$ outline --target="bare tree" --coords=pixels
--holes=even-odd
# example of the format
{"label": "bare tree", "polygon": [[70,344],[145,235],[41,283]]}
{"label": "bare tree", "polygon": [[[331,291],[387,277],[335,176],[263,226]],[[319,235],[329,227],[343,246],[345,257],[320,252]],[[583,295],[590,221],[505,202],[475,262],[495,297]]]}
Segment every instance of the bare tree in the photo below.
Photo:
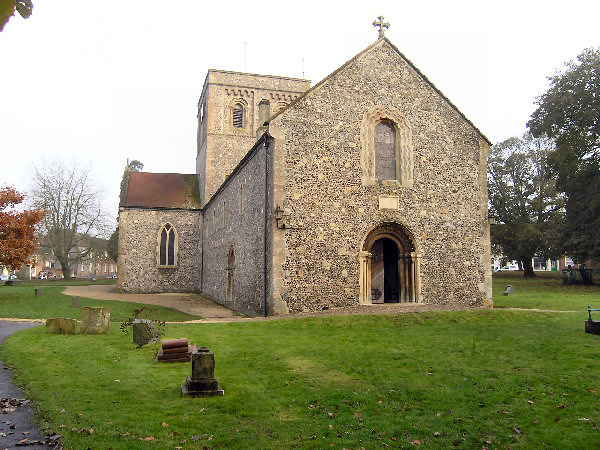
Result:
{"label": "bare tree", "polygon": [[50,163],[33,164],[34,177],[30,197],[32,205],[47,212],[42,225],[42,244],[61,264],[64,277],[70,279],[72,266],[93,255],[95,238],[106,233],[107,216],[102,205],[102,192],[94,180],[90,166],[81,168],[76,162],[66,163],[60,160],[56,160]]}

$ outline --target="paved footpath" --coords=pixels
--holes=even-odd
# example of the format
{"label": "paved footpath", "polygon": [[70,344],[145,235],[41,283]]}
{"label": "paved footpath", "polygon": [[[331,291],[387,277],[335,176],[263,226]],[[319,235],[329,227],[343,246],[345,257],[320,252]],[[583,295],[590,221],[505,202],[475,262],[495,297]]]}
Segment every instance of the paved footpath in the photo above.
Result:
{"label": "paved footpath", "polygon": [[[37,449],[60,448],[60,444],[41,433],[39,427],[31,421],[33,414],[30,402],[24,399],[23,391],[12,384],[12,373],[0,359],[0,449]],[[40,323],[15,321],[0,321],[0,346],[5,339],[16,331],[40,325]]]}

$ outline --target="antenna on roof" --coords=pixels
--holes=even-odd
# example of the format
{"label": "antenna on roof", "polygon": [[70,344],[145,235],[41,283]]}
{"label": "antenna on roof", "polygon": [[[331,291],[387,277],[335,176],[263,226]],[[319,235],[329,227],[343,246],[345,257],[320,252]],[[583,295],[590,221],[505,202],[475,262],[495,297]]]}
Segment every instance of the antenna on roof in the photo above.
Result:
{"label": "antenna on roof", "polygon": [[304,79],[305,75],[305,64],[304,66],[305,61],[303,57],[302,59],[302,79]]}

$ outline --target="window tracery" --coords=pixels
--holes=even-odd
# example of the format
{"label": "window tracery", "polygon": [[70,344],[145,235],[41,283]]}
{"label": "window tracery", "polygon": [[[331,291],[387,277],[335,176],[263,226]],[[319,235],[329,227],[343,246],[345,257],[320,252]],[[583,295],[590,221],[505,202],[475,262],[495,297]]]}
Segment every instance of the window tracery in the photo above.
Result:
{"label": "window tracery", "polygon": [[166,223],[161,229],[159,235],[158,265],[161,267],[175,267],[177,263],[178,244],[177,233],[174,227],[170,223]]}

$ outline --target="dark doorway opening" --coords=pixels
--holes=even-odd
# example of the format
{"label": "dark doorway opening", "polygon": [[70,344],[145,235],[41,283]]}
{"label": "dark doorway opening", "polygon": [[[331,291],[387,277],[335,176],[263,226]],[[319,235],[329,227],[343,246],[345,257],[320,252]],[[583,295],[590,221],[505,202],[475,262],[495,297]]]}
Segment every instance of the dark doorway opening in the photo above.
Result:
{"label": "dark doorway opening", "polygon": [[398,259],[399,259],[399,250],[397,244],[392,240],[388,238],[382,238],[374,242],[371,250],[372,256],[372,280],[371,284],[372,290],[372,299],[373,303],[397,303],[400,299],[400,283]]}

